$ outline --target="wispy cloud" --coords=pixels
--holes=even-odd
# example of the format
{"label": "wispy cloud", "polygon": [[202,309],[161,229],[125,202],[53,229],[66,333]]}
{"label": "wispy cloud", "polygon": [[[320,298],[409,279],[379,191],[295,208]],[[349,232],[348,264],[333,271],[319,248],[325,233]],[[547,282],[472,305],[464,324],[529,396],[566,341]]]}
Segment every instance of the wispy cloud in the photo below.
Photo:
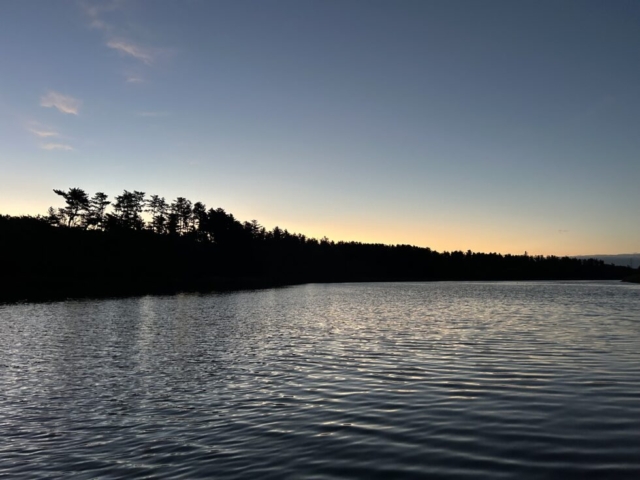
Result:
{"label": "wispy cloud", "polygon": [[[95,3],[91,3],[86,0],[82,0],[80,4],[89,20],[89,27],[103,32],[105,45],[109,48],[114,50],[124,56],[132,58],[148,66],[152,65],[157,59],[171,53],[169,50],[152,47],[143,45],[131,39],[130,33],[131,28],[124,28],[118,27],[118,22],[114,19],[125,7],[125,3],[119,0],[103,1]],[[138,76],[134,76],[133,79],[126,78],[128,83],[141,83],[142,79]],[[105,20],[106,16],[110,20]]]}
{"label": "wispy cloud", "polygon": [[140,117],[165,117],[169,115],[169,113],[160,111],[156,112],[152,111],[148,111],[144,112],[137,112],[136,115]]}
{"label": "wispy cloud", "polygon": [[72,151],[75,149],[69,145],[65,144],[55,143],[49,143],[41,145],[41,148],[45,150],[55,150]]}
{"label": "wispy cloud", "polygon": [[151,49],[145,48],[123,39],[109,39],[106,44],[109,48],[116,50],[122,54],[131,56],[147,65],[151,65],[155,58],[155,56]]}
{"label": "wispy cloud", "polygon": [[29,131],[35,135],[39,137],[45,138],[50,137],[57,137],[59,136],[58,132],[52,130],[48,130],[35,128],[29,128]]}
{"label": "wispy cloud", "polygon": [[64,138],[58,131],[34,121],[30,121],[25,127],[27,130],[42,141],[44,141],[56,139],[57,141],[46,143],[40,143],[39,147],[44,150],[57,150],[70,151],[75,149],[73,147],[65,143],[61,143],[61,139]]}
{"label": "wispy cloud", "polygon": [[140,76],[136,75],[129,75],[127,76],[126,77],[126,82],[129,83],[135,83],[133,84],[140,83],[144,83],[144,79]]}
{"label": "wispy cloud", "polygon": [[49,91],[48,93],[41,97],[40,104],[43,107],[53,107],[66,114],[78,115],[79,110],[81,105],[81,101],[70,96],[53,91]]}

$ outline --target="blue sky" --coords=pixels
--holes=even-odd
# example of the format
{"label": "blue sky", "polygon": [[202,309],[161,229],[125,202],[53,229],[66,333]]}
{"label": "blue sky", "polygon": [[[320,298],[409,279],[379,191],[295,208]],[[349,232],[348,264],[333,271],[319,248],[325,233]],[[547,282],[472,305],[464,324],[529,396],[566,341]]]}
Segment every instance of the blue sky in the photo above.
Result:
{"label": "blue sky", "polygon": [[68,1],[46,2],[7,0],[0,3],[0,213],[37,214],[60,202],[51,189],[77,187],[114,195],[134,189],[172,199],[181,196],[227,210],[241,220],[258,219],[263,225],[338,240],[412,244],[444,250],[570,255],[640,251],[640,3],[631,1],[228,1]]}

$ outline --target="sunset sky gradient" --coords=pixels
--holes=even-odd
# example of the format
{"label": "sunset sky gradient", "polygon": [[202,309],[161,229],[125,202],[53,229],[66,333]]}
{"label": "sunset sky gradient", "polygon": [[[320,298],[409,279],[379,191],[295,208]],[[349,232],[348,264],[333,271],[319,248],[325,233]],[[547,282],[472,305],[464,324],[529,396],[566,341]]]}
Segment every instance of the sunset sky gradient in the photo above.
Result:
{"label": "sunset sky gradient", "polygon": [[257,218],[267,229],[276,226],[311,236],[379,243],[405,243],[445,250],[568,255],[640,252],[640,1],[183,1],[44,1],[3,0],[0,11],[0,214],[44,214],[50,205],[61,206],[52,188],[78,187],[115,196],[126,189],[162,195],[169,201],[181,196],[229,211],[242,221]]}

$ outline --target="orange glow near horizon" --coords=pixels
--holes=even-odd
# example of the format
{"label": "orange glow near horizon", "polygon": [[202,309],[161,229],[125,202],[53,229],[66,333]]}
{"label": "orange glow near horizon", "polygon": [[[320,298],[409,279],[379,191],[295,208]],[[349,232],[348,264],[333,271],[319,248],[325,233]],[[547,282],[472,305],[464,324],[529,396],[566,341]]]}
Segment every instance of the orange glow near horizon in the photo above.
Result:
{"label": "orange glow near horizon", "polygon": [[544,255],[566,256],[634,253],[632,242],[628,242],[627,249],[619,251],[610,249],[605,238],[595,238],[585,241],[563,232],[552,232],[561,240],[554,244],[553,239],[540,234],[535,235],[528,231],[519,231],[507,230],[503,231],[487,229],[479,231],[461,226],[449,225],[416,227],[396,222],[386,225],[381,222],[373,227],[363,222],[347,224],[343,222],[316,224],[309,222],[291,222],[288,227],[277,225],[294,233],[302,233],[309,237],[320,239],[324,236],[334,241],[355,241],[365,243],[377,243],[394,245],[403,244],[430,248],[438,252],[449,251],[465,251],[521,255],[526,251],[528,255]]}
{"label": "orange glow near horizon", "polygon": [[[614,239],[603,233],[592,235],[562,231],[545,231],[543,227],[535,225],[500,225],[494,220],[491,226],[483,226],[479,221],[475,224],[445,220],[424,225],[410,222],[400,215],[391,220],[373,217],[361,218],[354,215],[335,216],[316,221],[296,212],[286,212],[279,221],[274,216],[264,215],[262,219],[248,211],[247,204],[242,206],[225,208],[228,213],[232,213],[240,221],[255,219],[268,230],[273,229],[276,225],[293,233],[319,239],[326,237],[330,240],[394,245],[403,244],[427,248],[440,252],[447,251],[465,251],[521,255],[526,251],[528,255],[559,256],[598,255],[633,253],[637,251],[633,244],[633,239]],[[12,204],[0,197],[0,214],[11,215],[45,215],[49,206],[60,207],[59,199],[43,193],[28,203]]]}

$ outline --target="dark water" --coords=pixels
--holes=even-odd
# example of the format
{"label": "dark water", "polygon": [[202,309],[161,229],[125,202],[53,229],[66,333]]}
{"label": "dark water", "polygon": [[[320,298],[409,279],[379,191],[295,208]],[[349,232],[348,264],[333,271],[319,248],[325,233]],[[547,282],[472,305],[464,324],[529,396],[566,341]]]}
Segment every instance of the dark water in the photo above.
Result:
{"label": "dark water", "polygon": [[472,283],[312,285],[254,292],[0,306],[0,477],[19,478],[445,478],[640,478],[640,286],[615,283]]}

